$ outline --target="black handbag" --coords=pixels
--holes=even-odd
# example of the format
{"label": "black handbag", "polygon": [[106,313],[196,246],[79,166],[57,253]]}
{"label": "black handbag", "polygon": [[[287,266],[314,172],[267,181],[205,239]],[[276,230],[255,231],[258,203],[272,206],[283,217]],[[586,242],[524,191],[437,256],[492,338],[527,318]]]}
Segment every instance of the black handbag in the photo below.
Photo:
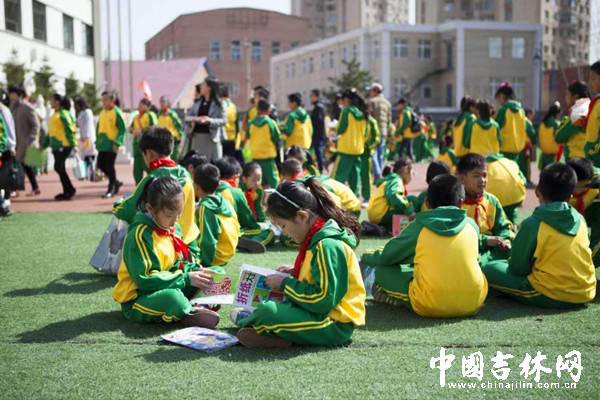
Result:
{"label": "black handbag", "polygon": [[25,174],[23,168],[16,158],[12,157],[7,160],[3,162],[0,168],[0,189],[2,189],[10,191],[25,190]]}

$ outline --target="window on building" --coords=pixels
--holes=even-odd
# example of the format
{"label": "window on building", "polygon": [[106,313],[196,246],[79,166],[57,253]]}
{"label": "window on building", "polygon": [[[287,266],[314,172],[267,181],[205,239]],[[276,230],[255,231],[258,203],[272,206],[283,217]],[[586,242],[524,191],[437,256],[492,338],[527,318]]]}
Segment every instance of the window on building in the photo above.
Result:
{"label": "window on building", "polygon": [[22,32],[21,23],[21,4],[20,0],[4,0],[5,22],[5,26],[6,30],[14,32],[20,33]]}
{"label": "window on building", "polygon": [[494,98],[496,92],[502,83],[502,78],[492,77],[491,77],[489,83],[490,88],[490,92],[491,98]]}
{"label": "window on building", "polygon": [[404,96],[408,89],[408,87],[407,80],[403,78],[402,79],[396,78],[394,78],[394,97],[398,98]]}
{"label": "window on building", "polygon": [[358,60],[358,50],[357,45],[355,42],[352,46],[352,53],[353,59],[354,61]]}
{"label": "window on building", "polygon": [[252,48],[251,55],[252,61],[259,62],[260,62],[262,58],[261,43],[260,41],[253,41],[252,44]]}
{"label": "window on building", "polygon": [[517,59],[523,59],[525,56],[525,38],[521,37],[516,37],[512,38],[512,58]]}
{"label": "window on building", "polygon": [[519,99],[523,99],[524,96],[525,80],[524,78],[514,78],[513,81],[513,88],[515,92],[516,97]]}
{"label": "window on building", "polygon": [[73,18],[67,15],[63,14],[63,36],[64,48],[70,50],[74,51],[74,35]]}
{"label": "window on building", "polygon": [[422,85],[421,88],[421,97],[424,99],[430,99],[432,96],[432,89],[430,85]]}
{"label": "window on building", "polygon": [[429,59],[431,58],[432,48],[432,41],[429,39],[419,39],[418,42],[418,47],[419,59]]}
{"label": "window on building", "polygon": [[512,21],[513,17],[513,1],[511,0],[506,0],[505,3],[504,7],[505,9],[505,21],[509,21],[508,22]]}
{"label": "window on building", "polygon": [[276,55],[281,53],[281,43],[279,42],[272,42],[272,55]]}
{"label": "window on building", "polygon": [[290,66],[291,65],[287,64],[285,66],[285,75],[286,79],[290,79],[291,75],[290,77]]}
{"label": "window on building", "polygon": [[453,44],[451,43],[447,43],[446,46],[446,68],[450,69],[453,68]]}
{"label": "window on building", "polygon": [[296,74],[296,64],[294,61],[291,65],[291,78],[295,78]]}
{"label": "window on building", "polygon": [[342,60],[347,61],[348,59],[348,49],[346,45],[345,44],[342,48]]}
{"label": "window on building", "polygon": [[46,33],[46,6],[39,2],[34,0],[32,4],[33,8],[33,20],[34,38],[45,42],[47,40]]}
{"label": "window on building", "polygon": [[280,78],[280,67],[278,66],[276,67],[275,68],[275,80],[277,80],[277,82]]}
{"label": "window on building", "polygon": [[240,93],[240,85],[238,81],[233,81],[232,84],[230,92],[231,97],[235,98],[239,97]]}
{"label": "window on building", "polygon": [[502,38],[500,37],[490,37],[489,40],[489,57],[492,58],[502,58]]}
{"label": "window on building", "polygon": [[452,107],[453,105],[453,85],[451,84],[447,84],[446,87],[446,107]]}
{"label": "window on building", "polygon": [[320,70],[322,71],[326,69],[326,55],[325,53],[321,53],[321,55]]}
{"label": "window on building", "polygon": [[232,41],[231,42],[231,61],[236,62],[241,62],[242,56],[241,45],[241,41],[239,40],[234,40]]}
{"label": "window on building", "polygon": [[221,58],[221,41],[217,39],[213,39],[211,40],[210,41],[210,47],[209,52],[211,61],[219,61]]}
{"label": "window on building", "polygon": [[306,75],[307,73],[307,59],[303,59],[302,62],[302,75]]}
{"label": "window on building", "polygon": [[379,40],[374,40],[373,43],[373,58],[375,59],[379,59],[380,53],[380,44]]}
{"label": "window on building", "polygon": [[334,53],[335,52],[331,51],[329,53],[329,68],[332,69],[333,69],[335,65]]}
{"label": "window on building", "polygon": [[408,57],[408,53],[409,47],[408,39],[404,38],[395,38],[394,41],[394,58],[399,59]]}
{"label": "window on building", "polygon": [[454,10],[454,0],[445,0],[444,5],[444,11],[449,12],[450,12]]}
{"label": "window on building", "polygon": [[174,45],[172,44],[170,44],[167,49],[167,59],[169,60],[174,59],[175,53],[174,49]]}
{"label": "window on building", "polygon": [[314,73],[314,59],[315,58],[311,57],[309,59],[309,73],[312,74]]}
{"label": "window on building", "polygon": [[293,49],[299,47],[300,47],[300,42],[296,41],[295,41],[291,43],[291,48]]}
{"label": "window on building", "polygon": [[82,53],[88,56],[94,56],[94,46],[93,27],[89,25],[82,23]]}

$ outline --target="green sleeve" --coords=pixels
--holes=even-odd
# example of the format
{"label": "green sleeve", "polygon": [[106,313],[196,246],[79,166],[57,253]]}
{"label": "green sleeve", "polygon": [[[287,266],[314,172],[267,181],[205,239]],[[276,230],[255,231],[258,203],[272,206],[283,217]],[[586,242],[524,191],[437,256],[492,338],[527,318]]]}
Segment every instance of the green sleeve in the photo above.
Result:
{"label": "green sleeve", "polygon": [[512,244],[511,256],[509,262],[509,271],[515,275],[526,276],[530,274],[535,260],[534,255],[537,245],[537,236],[539,228],[539,220],[530,217],[523,221],[519,231]]}
{"label": "green sleeve", "polygon": [[139,198],[148,179],[150,179],[150,176],[145,176],[142,180],[136,187],[130,195],[122,199],[116,201],[113,206],[112,212],[115,217],[128,223],[131,224],[135,215],[137,212],[137,202]]}
{"label": "green sleeve", "polygon": [[127,131],[126,123],[125,122],[124,118],[120,109],[116,109],[115,111],[116,115],[116,123],[118,131],[117,137],[116,138],[115,143],[118,147],[123,146],[124,139],[126,135]]}
{"label": "green sleeve", "polygon": [[562,122],[559,126],[557,131],[555,135],[555,142],[563,144],[567,143],[571,136],[581,131],[577,126],[573,125],[569,117],[565,117]]}
{"label": "green sleeve", "polygon": [[59,115],[63,125],[66,137],[71,147],[76,147],[75,138],[75,133],[72,128],[73,128],[73,124],[68,115],[67,116],[68,111],[64,110],[63,111],[59,111]]}
{"label": "green sleeve", "polygon": [[463,130],[462,144],[464,148],[469,149],[471,146],[472,129],[475,122],[469,121],[467,120]]}
{"label": "green sleeve", "polygon": [[170,113],[171,118],[174,126],[177,131],[179,132],[180,136],[182,136],[185,134],[184,133],[181,120],[178,115],[175,111],[171,110]]}
{"label": "green sleeve", "polygon": [[526,133],[531,143],[534,144],[536,143],[536,132],[532,122],[527,119],[526,120]]}
{"label": "green sleeve", "polygon": [[266,222],[268,221],[263,204],[264,198],[264,190],[261,188],[257,188],[256,192],[258,196],[257,200],[255,202],[255,206],[257,215],[258,219],[257,217],[258,222]]}
{"label": "green sleeve", "polygon": [[506,116],[507,108],[506,106],[502,106],[498,111],[496,116],[495,119],[501,129],[503,127],[506,121]]}
{"label": "green sleeve", "polygon": [[239,111],[237,107],[234,103],[235,113],[236,111],[235,129],[236,135],[239,134],[240,130],[239,119]]}
{"label": "green sleeve", "polygon": [[395,210],[406,214],[410,214],[414,212],[414,209],[412,205],[405,196],[398,194],[398,180],[388,181],[385,188],[385,194],[386,200],[390,207]]}
{"label": "green sleeve", "polygon": [[221,231],[218,215],[211,210],[207,210],[205,206],[201,205],[197,212],[197,219],[200,232],[197,241],[200,251],[200,262],[205,268],[211,265],[215,257],[218,241]]}
{"label": "green sleeve", "polygon": [[148,112],[149,120],[149,126],[157,125],[157,118],[155,113],[151,111]]}
{"label": "green sleeve", "polygon": [[271,120],[268,120],[269,125],[270,127],[271,139],[273,143],[277,146],[280,140],[280,133],[279,128],[278,128],[276,123]]}
{"label": "green sleeve", "polygon": [[140,292],[149,293],[164,289],[181,289],[190,285],[189,274],[177,269],[178,262],[169,270],[162,271],[159,258],[155,251],[152,236],[152,230],[144,225],[138,225],[135,229],[129,232],[124,244],[123,253],[123,260],[130,276]]}
{"label": "green sleeve", "polygon": [[244,231],[252,230],[262,230],[262,229],[256,220],[248,204],[244,194],[241,190],[236,188],[232,188],[231,190],[234,201],[235,209],[238,219],[240,226]]}
{"label": "green sleeve", "polygon": [[421,192],[417,198],[417,199],[414,205],[415,211],[416,212],[420,212],[423,206],[425,205],[426,201],[427,194],[427,190],[426,190],[422,192]]}
{"label": "green sleeve", "polygon": [[458,161],[458,159],[455,154],[453,149],[448,149],[448,154],[454,166],[455,165],[456,165]]}
{"label": "green sleeve", "polygon": [[285,135],[290,135],[293,133],[295,120],[291,113],[287,115],[285,122],[285,124],[282,129],[282,133],[287,134]]}
{"label": "green sleeve", "polygon": [[500,131],[500,127],[497,123],[493,126],[495,126],[497,139],[500,147],[502,146],[502,136]]}
{"label": "green sleeve", "polygon": [[437,137],[437,130],[436,126],[434,122],[431,122],[430,125],[430,137]]}
{"label": "green sleeve", "polygon": [[342,244],[335,239],[327,238],[318,242],[313,249],[313,256],[311,262],[311,274],[314,279],[315,283],[301,282],[297,279],[290,277],[285,278],[282,283],[282,288],[289,301],[310,312],[317,314],[327,314],[341,301],[348,291],[349,275],[350,267],[347,263],[346,253]]}
{"label": "green sleeve", "polygon": [[250,139],[250,135],[251,123],[247,123],[249,124],[246,124],[246,129],[245,133],[246,139]]}
{"label": "green sleeve", "polygon": [[504,239],[513,240],[514,236],[512,224],[507,218],[505,213],[500,203],[493,197],[492,202],[496,209],[496,213],[495,217],[494,226],[492,230],[493,234],[500,237]]}
{"label": "green sleeve", "polygon": [[365,144],[366,148],[370,149],[368,150],[372,150],[379,144],[380,138],[380,132],[376,121],[370,119],[368,120],[369,128],[370,132],[368,140]]}
{"label": "green sleeve", "polygon": [[349,116],[348,118],[349,111],[345,109],[344,109],[340,117],[340,120],[337,127],[337,131],[336,131],[338,135],[341,135],[345,133],[348,127]]}
{"label": "green sleeve", "polygon": [[46,148],[50,146],[50,136],[47,134],[46,134],[43,139],[42,146],[44,148]]}
{"label": "green sleeve", "polygon": [[381,247],[374,251],[367,250],[362,254],[361,263],[372,266],[390,266],[395,267],[403,265],[413,264],[417,242],[418,238],[423,227],[420,223],[413,221],[406,226],[399,236],[388,241],[383,248]]}

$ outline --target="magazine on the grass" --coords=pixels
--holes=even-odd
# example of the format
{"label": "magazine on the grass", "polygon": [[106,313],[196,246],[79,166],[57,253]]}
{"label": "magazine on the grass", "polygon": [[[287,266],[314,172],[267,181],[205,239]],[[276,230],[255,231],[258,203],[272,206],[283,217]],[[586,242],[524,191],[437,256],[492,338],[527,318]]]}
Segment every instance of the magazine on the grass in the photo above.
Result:
{"label": "magazine on the grass", "polygon": [[188,327],[165,335],[161,335],[162,339],[175,344],[210,353],[238,344],[239,342],[236,336],[227,333],[200,327]]}
{"label": "magazine on the grass", "polygon": [[264,268],[243,264],[238,281],[234,297],[233,305],[251,310],[255,309],[262,301],[272,300],[275,301],[282,301],[285,297],[283,292],[274,290],[265,284],[265,278],[270,275],[290,276],[289,274]]}
{"label": "magazine on the grass", "polygon": [[213,282],[206,288],[199,289],[194,298],[189,301],[194,305],[205,305],[228,304],[233,304],[234,297],[233,295],[238,279],[238,275],[216,273],[212,275]]}

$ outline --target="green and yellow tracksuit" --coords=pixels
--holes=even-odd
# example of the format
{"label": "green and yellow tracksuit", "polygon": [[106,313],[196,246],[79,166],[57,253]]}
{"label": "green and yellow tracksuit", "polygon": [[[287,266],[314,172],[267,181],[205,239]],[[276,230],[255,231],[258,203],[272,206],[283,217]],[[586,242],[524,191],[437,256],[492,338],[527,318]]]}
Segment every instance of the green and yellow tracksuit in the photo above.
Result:
{"label": "green and yellow tracksuit", "polygon": [[240,236],[240,226],[232,207],[220,194],[213,194],[204,197],[200,200],[198,209],[196,215],[196,220],[199,230],[199,235],[197,241],[199,252],[198,263],[204,266],[225,266],[234,255]]}
{"label": "green and yellow tracksuit", "polygon": [[0,113],[0,154],[5,151],[8,141],[6,130],[6,123],[2,115],[2,113]]}
{"label": "green and yellow tracksuit", "polygon": [[555,202],[538,206],[530,217],[523,221],[521,228],[514,241],[510,260],[497,261],[482,267],[490,286],[524,303],[543,307],[560,308],[569,308],[586,303],[594,299],[596,292],[596,279],[590,251],[586,224],[582,216],[565,202]]}
{"label": "green and yellow tracksuit", "polygon": [[412,132],[411,126],[413,111],[411,107],[405,106],[403,110],[399,115],[396,130],[394,131],[394,135],[396,146],[394,153],[396,157],[403,157],[406,155],[400,154],[400,146],[403,139],[412,139],[416,138],[420,134],[417,132]]}
{"label": "green and yellow tracksuit", "polygon": [[52,149],[71,148],[76,147],[75,137],[76,135],[76,127],[72,115],[66,110],[61,108],[61,109],[55,111],[53,115],[50,118],[48,124],[48,134],[45,138],[44,143],[44,147],[50,146]]}
{"label": "green and yellow tracksuit", "polygon": [[469,149],[464,147],[464,142],[463,137],[465,128],[469,125],[475,122],[477,118],[473,113],[467,111],[460,114],[454,124],[452,130],[454,145],[454,151],[457,158],[459,158],[468,153]]}
{"label": "green and yellow tracksuit", "polygon": [[590,104],[590,111],[586,126],[586,143],[584,147],[586,158],[591,159],[595,167],[600,168],[600,93],[592,100],[592,104]]}
{"label": "green and yellow tracksuit", "polygon": [[488,176],[486,191],[494,195],[499,201],[507,217],[512,223],[516,225],[518,220],[518,209],[524,200],[526,195],[526,179],[523,175],[517,163],[505,157],[501,154],[491,154],[486,157]]}
{"label": "green and yellow tracksuit", "polygon": [[[319,175],[314,177],[329,193],[337,206],[349,212],[358,217],[361,210],[361,205],[360,201],[352,191],[346,185],[335,180],[326,175]],[[303,182],[305,181],[313,176],[307,175],[306,176],[296,179],[296,181]]]}
{"label": "green and yellow tracksuit", "polygon": [[[174,249],[173,241],[170,236],[160,235],[151,229],[157,225],[147,213],[137,213],[129,227],[123,246],[123,257],[118,272],[118,281],[113,290],[112,295],[113,299],[121,304],[122,311],[127,319],[143,323],[174,322],[179,320],[193,309],[189,301],[199,289],[190,285],[189,272],[200,269],[200,265],[195,262],[193,256],[197,251],[195,240],[190,244],[188,257],[178,255]],[[175,228],[175,235],[181,238],[181,230],[178,223]],[[219,267],[212,268],[223,273]]]}
{"label": "green and yellow tracksuit", "polygon": [[175,111],[171,109],[167,109],[162,111],[158,117],[157,124],[168,129],[173,137],[174,143],[173,151],[171,155],[171,159],[177,160],[179,156],[179,146],[181,141],[184,134],[183,125],[179,117]]}
{"label": "green and yellow tracksuit", "polygon": [[[579,194],[574,193],[569,202],[572,206],[584,216],[587,224],[590,229],[590,244],[593,254],[594,263],[597,267],[600,266],[600,189],[588,188]],[[592,181],[592,185],[596,186],[600,180],[600,168],[594,168],[594,177]]]}
{"label": "green and yellow tracksuit", "polygon": [[522,173],[525,177],[529,183],[531,176],[531,154],[534,150],[533,146],[536,142],[537,135],[534,127],[532,122],[527,118],[525,118],[526,132],[524,149],[520,152],[518,158],[517,162]]}
{"label": "green and yellow tracksuit", "polygon": [[368,218],[370,222],[382,225],[389,229],[392,228],[393,215],[398,214],[410,214],[414,212],[413,206],[406,196],[406,190],[402,179],[399,175],[392,173],[380,179],[376,184],[377,188],[370,200],[367,209]]}
{"label": "green and yellow tracksuit", "polygon": [[111,109],[103,109],[100,113],[98,119],[97,130],[96,149],[100,152],[115,152],[113,148],[115,145],[119,147],[123,146],[124,141],[127,130],[125,119],[119,107],[116,106]]}
{"label": "green and yellow tracksuit", "polygon": [[286,149],[294,145],[297,145],[306,150],[311,148],[313,128],[310,116],[304,108],[300,107],[288,113],[281,131],[284,136]]}
{"label": "green and yellow tracksuit", "polygon": [[[248,109],[243,121],[243,129],[246,130],[249,124],[258,114],[256,106],[252,106],[252,107]],[[278,125],[279,125],[279,121],[276,117],[277,111],[276,107],[272,104],[271,103],[269,117]]]}
{"label": "green and yellow tracksuit", "polygon": [[499,125],[494,119],[490,119],[487,121],[477,118],[476,120],[466,125],[463,132],[463,148],[468,149],[469,152],[483,155],[500,153],[499,151],[502,141]]}
{"label": "green and yellow tracksuit", "polygon": [[513,161],[518,162],[519,155],[524,149],[527,135],[526,130],[525,114],[520,103],[514,100],[509,100],[497,111],[495,119],[500,127],[502,140],[502,144],[500,148],[500,152]]}
{"label": "green and yellow tracksuit", "polygon": [[138,184],[134,190],[128,197],[119,200],[114,203],[112,211],[115,217],[128,223],[132,224],[137,211],[137,202],[147,181],[154,177],[156,178],[168,176],[177,180],[183,188],[184,200],[184,208],[182,213],[178,222],[181,227],[183,239],[187,245],[196,241],[199,231],[194,219],[195,217],[195,195],[193,186],[193,182],[189,173],[184,167],[177,165],[174,167],[160,167],[153,171]]}
{"label": "green and yellow tracksuit", "polygon": [[433,155],[430,145],[431,139],[429,135],[429,128],[425,121],[421,121],[421,133],[414,139],[413,146],[414,152],[415,162],[419,162],[430,159]]}
{"label": "green and yellow tracksuit", "polygon": [[365,146],[363,154],[361,156],[360,178],[361,186],[361,193],[364,200],[368,200],[371,194],[372,178],[372,156],[376,147],[380,144],[381,137],[377,121],[371,116],[369,116],[365,136]]}
{"label": "green and yellow tracksuit", "polygon": [[320,171],[318,170],[318,166],[317,166],[313,164],[308,161],[305,161],[303,165],[303,170],[306,175],[311,175],[316,176],[320,175]]}
{"label": "green and yellow tracksuit", "polygon": [[475,199],[467,197],[462,207],[467,211],[467,215],[474,220],[479,229],[480,234],[479,247],[479,251],[480,255],[479,259],[481,266],[485,265],[491,261],[499,259],[508,259],[510,252],[501,250],[499,247],[489,247],[487,243],[488,236],[498,236],[506,240],[513,240],[514,236],[513,225],[507,218],[498,199],[493,195],[486,191],[483,195]]}
{"label": "green and yellow tracksuit", "polygon": [[391,239],[385,246],[374,251],[366,251],[360,262],[375,267],[375,289],[387,295],[386,302],[395,305],[403,304],[420,316],[441,318],[462,317],[476,314],[486,298],[488,288],[486,279],[478,263],[478,251],[479,231],[473,220],[467,217],[467,212],[456,207],[441,207],[419,213],[414,221],[407,225],[398,237]]}
{"label": "green and yellow tracksuit", "polygon": [[553,118],[549,118],[548,120],[541,123],[538,129],[538,136],[539,146],[542,153],[542,156],[539,163],[539,168],[541,172],[546,166],[555,162],[557,154],[559,151],[559,146],[555,138],[559,127],[559,124],[557,120]]}
{"label": "green and yellow tracksuit", "polygon": [[586,134],[585,130],[582,126],[573,124],[569,116],[567,115],[562,120],[556,134],[555,139],[557,143],[564,144],[564,152],[565,160],[568,161],[573,158],[585,158],[585,151],[584,149],[586,141]]}
{"label": "green and yellow tracksuit", "polygon": [[414,202],[414,209],[416,213],[429,210],[429,206],[428,208],[426,201],[427,197],[427,190],[421,192]]}
{"label": "green and yellow tracksuit", "polygon": [[350,339],[355,327],[364,325],[366,312],[365,307],[366,294],[357,257],[354,252],[357,243],[355,237],[342,228],[333,220],[329,220],[313,237],[307,249],[304,261],[300,269],[298,278],[286,277],[283,281],[281,287],[286,297],[283,302],[264,301],[254,311],[252,315],[240,321],[239,325],[243,327],[252,326],[258,334],[268,336],[277,336],[299,344],[332,346],[344,344]]}
{"label": "green and yellow tracksuit", "polygon": [[263,229],[259,224],[252,212],[244,194],[241,189],[232,187],[228,182],[221,181],[216,193],[221,194],[225,200],[227,200],[232,207],[239,222],[242,237],[260,242],[265,246],[273,244],[275,237],[273,231],[270,229]]}
{"label": "green and yellow tracksuit", "polygon": [[280,133],[277,125],[269,116],[258,115],[250,121],[246,132],[246,136],[249,141],[252,159],[260,165],[262,170],[262,186],[276,189],[279,183],[279,174],[276,166],[277,148],[280,138]]}
{"label": "green and yellow tracksuit", "polygon": [[337,155],[332,174],[332,178],[342,183],[347,183],[356,196],[359,196],[358,184],[361,173],[361,156],[364,152],[365,146],[365,136],[367,123],[363,113],[356,106],[350,106],[343,109],[337,129],[337,133],[340,137],[337,143]]}
{"label": "green and yellow tracksuit", "polygon": [[[147,173],[149,172],[148,168],[143,159],[142,153],[138,146],[139,140],[139,136],[134,136],[133,141],[133,172],[136,185],[139,184],[143,177],[145,171]],[[143,134],[149,127],[157,124],[157,116],[151,111],[147,111],[143,115],[139,114],[135,117],[132,123],[133,129],[141,129]]]}
{"label": "green and yellow tracksuit", "polygon": [[456,165],[458,161],[458,157],[455,154],[454,150],[444,145],[442,145],[438,154],[437,159],[439,161],[445,162],[446,164],[450,166],[452,175],[456,173]]}
{"label": "green and yellow tracksuit", "polygon": [[225,99],[226,109],[226,122],[225,127],[226,137],[226,141],[230,142],[234,142],[234,146],[235,150],[239,150],[240,148],[242,138],[239,131],[239,114],[237,106],[228,98]]}
{"label": "green and yellow tracksuit", "polygon": [[248,189],[248,187],[240,180],[239,187],[243,192],[246,197],[248,203],[253,214],[258,222],[269,222],[264,208],[265,198],[265,193],[263,188],[259,187],[253,190]]}

